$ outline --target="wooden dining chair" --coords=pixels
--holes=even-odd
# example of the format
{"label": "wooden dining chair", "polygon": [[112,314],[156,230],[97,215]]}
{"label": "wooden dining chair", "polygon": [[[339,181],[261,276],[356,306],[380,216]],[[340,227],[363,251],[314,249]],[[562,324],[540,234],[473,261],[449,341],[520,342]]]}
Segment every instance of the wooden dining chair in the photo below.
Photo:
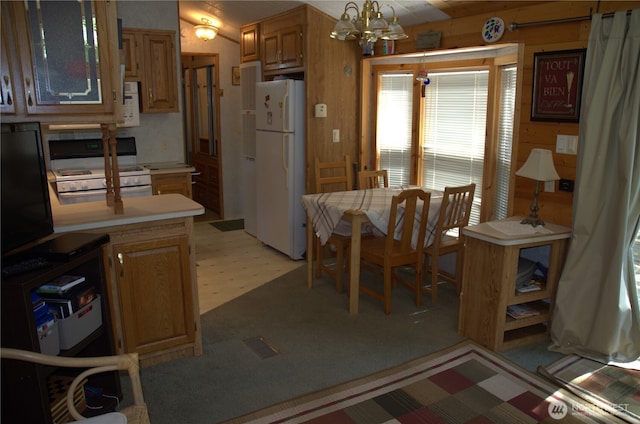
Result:
{"label": "wooden dining chair", "polygon": [[92,357],[66,357],[54,355],[50,355],[18,349],[8,348],[0,348],[0,359],[5,360],[15,360],[62,368],[75,368],[80,369],[73,377],[65,395],[66,399],[66,406],[71,419],[83,421],[87,419],[76,409],[77,401],[76,397],[77,387],[85,381],[88,376],[111,371],[127,371],[129,378],[133,399],[132,404],[116,413],[103,414],[100,419],[96,417],[88,419],[87,423],[94,420],[103,424],[113,423],[121,423],[124,415],[128,424],[149,424],[150,420],[147,407],[144,399],[139,370],[139,358],[137,353],[130,353],[110,356]]}
{"label": "wooden dining chair", "polygon": [[[423,290],[431,295],[432,303],[436,303],[439,279],[452,283],[459,294],[461,287],[465,244],[462,229],[468,225],[476,184],[472,184],[456,187],[445,187],[441,208],[434,234],[434,240],[425,250],[425,262],[430,278],[430,286],[423,287]],[[440,268],[439,263],[440,256],[456,252],[455,269],[453,273]]]}
{"label": "wooden dining chair", "polygon": [[[316,237],[316,261],[315,272],[316,278],[320,277],[322,270],[336,281],[336,290],[341,293],[343,289],[343,279],[348,249],[351,237],[351,233],[349,228],[337,228],[331,235],[325,245],[326,246],[322,246],[318,237]],[[346,155],[343,161],[322,162],[316,157],[314,162],[315,178],[315,187],[316,193],[320,193],[353,190],[353,170],[349,155]],[[324,263],[324,247],[334,245],[336,249],[336,264],[335,269]]]}
{"label": "wooden dining chair", "polygon": [[[389,315],[391,311],[392,289],[393,283],[397,282],[413,288],[417,295],[421,289],[423,262],[422,264],[424,244],[430,201],[430,194],[420,189],[408,189],[393,197],[390,212],[390,217],[386,237],[365,239],[361,242],[361,258],[363,265],[374,264],[383,268],[383,291],[379,292],[374,288],[359,284],[360,291],[383,301],[385,314]],[[411,266],[415,266],[415,281],[411,282],[397,272],[397,267]],[[412,239],[417,225],[418,230],[416,244],[412,246]],[[400,219],[402,221],[401,225],[397,226]],[[395,239],[399,231],[400,237]],[[415,298],[417,305],[419,296]],[[418,211],[419,218],[415,217]]]}
{"label": "wooden dining chair", "polygon": [[388,174],[387,170],[363,170],[358,172],[358,189],[370,189],[384,187],[389,187],[388,180]]}

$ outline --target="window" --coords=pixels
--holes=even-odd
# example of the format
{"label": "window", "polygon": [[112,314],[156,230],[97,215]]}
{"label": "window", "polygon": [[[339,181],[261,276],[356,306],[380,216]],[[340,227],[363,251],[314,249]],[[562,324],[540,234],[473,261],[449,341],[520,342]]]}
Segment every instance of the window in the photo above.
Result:
{"label": "window", "polygon": [[424,87],[415,77],[424,64],[373,64],[371,69],[376,92],[372,97],[376,120],[371,126],[374,131],[371,148],[376,152],[374,166],[388,170],[392,186],[414,184],[440,191],[447,186],[457,186],[475,183],[476,187],[470,222],[475,223],[489,219],[498,219],[507,216],[511,189],[511,153],[516,95],[517,66],[513,65],[518,58],[514,55],[504,55],[494,62],[489,58],[480,65],[477,60],[443,61],[429,64],[430,84]]}
{"label": "window", "polygon": [[508,215],[508,206],[510,175],[512,146],[513,129],[515,112],[515,100],[517,69],[515,66],[500,67],[501,97],[498,128],[498,149],[496,177],[496,193],[494,211],[495,209],[494,219],[505,219]]}
{"label": "window", "polygon": [[483,175],[488,93],[488,70],[474,71],[429,73],[431,83],[427,86],[424,101],[422,123],[423,132],[422,149],[422,186],[437,190],[443,190],[447,186],[460,186],[474,182],[476,187],[470,220],[471,224],[479,222]]}
{"label": "window", "polygon": [[410,167],[412,139],[413,73],[403,73],[401,74],[382,74],[380,78],[380,87],[378,97],[378,116],[376,130],[378,143],[379,169],[387,169],[389,185],[394,186],[410,184]]}

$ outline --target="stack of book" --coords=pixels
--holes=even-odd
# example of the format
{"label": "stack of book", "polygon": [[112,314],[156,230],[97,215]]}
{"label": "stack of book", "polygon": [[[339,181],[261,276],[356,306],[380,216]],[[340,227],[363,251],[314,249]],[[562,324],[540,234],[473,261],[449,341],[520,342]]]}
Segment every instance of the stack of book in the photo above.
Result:
{"label": "stack of book", "polygon": [[54,315],[50,312],[48,307],[44,299],[35,292],[31,292],[31,298],[32,304],[37,330],[39,337],[44,336],[49,328],[53,326],[54,322]]}
{"label": "stack of book", "polygon": [[535,279],[532,279],[528,282],[526,282],[517,286],[516,289],[518,294],[528,293],[530,292],[542,290],[543,286],[542,288],[543,283]]}
{"label": "stack of book", "polygon": [[63,275],[39,287],[37,292],[44,300],[50,312],[54,315],[56,319],[62,319],[67,318],[96,298],[96,291],[95,286],[87,283],[84,276],[70,275]]}
{"label": "stack of book", "polygon": [[520,319],[540,315],[540,311],[531,306],[524,304],[518,304],[512,305],[507,306],[507,314],[515,319]]}

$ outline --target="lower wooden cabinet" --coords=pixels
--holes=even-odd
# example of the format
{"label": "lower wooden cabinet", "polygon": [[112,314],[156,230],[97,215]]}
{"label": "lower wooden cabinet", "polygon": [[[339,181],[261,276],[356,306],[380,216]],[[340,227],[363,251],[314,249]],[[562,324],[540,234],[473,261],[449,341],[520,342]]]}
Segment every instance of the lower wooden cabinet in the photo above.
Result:
{"label": "lower wooden cabinet", "polygon": [[113,245],[113,254],[116,259],[115,274],[118,288],[122,327],[126,351],[134,351],[143,354],[193,343],[194,339],[193,305],[189,264],[189,249],[187,236],[178,236],[131,243]]}
{"label": "lower wooden cabinet", "polygon": [[181,194],[188,198],[192,198],[192,181],[191,172],[179,172],[181,173],[151,174],[152,182],[152,191],[154,195],[168,194],[173,193]]}
{"label": "lower wooden cabinet", "polygon": [[[459,316],[459,334],[495,351],[512,348],[548,339],[550,330],[557,286],[564,263],[568,241],[572,229],[547,222],[542,231],[535,232],[529,227],[520,228],[522,217],[511,217],[501,221],[486,222],[463,228],[466,239],[463,276]],[[521,292],[517,283],[520,259],[531,256],[546,270],[544,281],[538,291]],[[532,314],[515,318],[508,313],[524,308]],[[530,228],[526,232],[521,228]]]}
{"label": "lower wooden cabinet", "polygon": [[193,240],[193,216],[125,225],[104,229],[109,231],[111,241],[107,248],[107,273],[113,301],[112,310],[116,343],[119,352],[139,352],[142,367],[182,357],[200,355],[202,351],[195,257],[195,246]]}

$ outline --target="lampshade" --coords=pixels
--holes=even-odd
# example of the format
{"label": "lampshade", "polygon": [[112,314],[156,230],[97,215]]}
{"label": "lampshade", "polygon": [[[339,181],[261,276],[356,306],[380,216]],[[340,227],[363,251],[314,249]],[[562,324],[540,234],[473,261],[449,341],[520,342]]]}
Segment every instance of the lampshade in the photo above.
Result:
{"label": "lampshade", "polygon": [[388,25],[384,19],[382,14],[378,11],[373,19],[370,20],[369,25],[366,26],[365,31],[367,33],[372,33],[378,35],[382,34],[384,32],[388,31]]}
{"label": "lampshade", "polygon": [[520,176],[538,181],[547,181],[558,180],[560,178],[554,166],[551,151],[546,149],[542,149],[534,148],[531,152],[526,162],[516,173],[517,176]]}
{"label": "lampshade", "polygon": [[331,33],[329,37],[341,40],[350,40],[355,39],[359,32],[354,23],[350,19],[350,17],[346,11],[345,11]]}
{"label": "lampshade", "polygon": [[204,41],[212,40],[217,35],[218,29],[212,25],[210,21],[206,18],[202,18],[203,24],[194,26],[196,37]]}
{"label": "lampshade", "polygon": [[394,14],[391,21],[388,27],[388,31],[381,38],[383,39],[392,40],[396,40],[405,39],[409,36],[404,32],[404,30],[398,21],[398,17]]}

